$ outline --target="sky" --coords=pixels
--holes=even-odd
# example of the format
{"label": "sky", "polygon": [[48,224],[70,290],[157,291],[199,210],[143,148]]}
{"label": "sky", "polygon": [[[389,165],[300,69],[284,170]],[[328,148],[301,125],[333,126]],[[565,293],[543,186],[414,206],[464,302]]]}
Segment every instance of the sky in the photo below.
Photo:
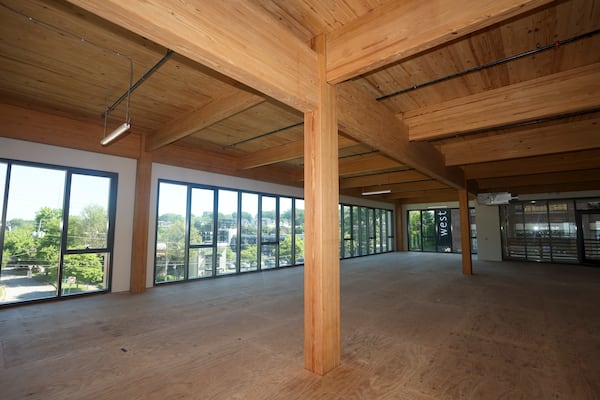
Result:
{"label": "sky", "polygon": [[[33,220],[36,212],[45,207],[62,209],[64,200],[64,191],[66,176],[66,171],[13,164],[11,170],[7,216],[7,220],[18,218]],[[85,206],[96,204],[107,208],[108,204],[109,184],[108,178],[74,174],[72,178],[71,200],[70,215],[78,215]],[[6,164],[0,164],[0,192],[4,190],[6,175]],[[1,198],[0,205],[2,205],[3,197]]]}

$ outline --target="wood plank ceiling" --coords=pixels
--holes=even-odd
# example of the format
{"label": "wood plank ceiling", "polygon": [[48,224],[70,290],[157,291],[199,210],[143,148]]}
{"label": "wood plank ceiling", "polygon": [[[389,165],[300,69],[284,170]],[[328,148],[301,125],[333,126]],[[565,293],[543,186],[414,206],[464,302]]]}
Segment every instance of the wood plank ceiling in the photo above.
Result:
{"label": "wood plank ceiling", "polygon": [[[457,200],[456,183],[465,179],[471,193],[505,191],[518,194],[600,189],[600,0],[539,1],[540,7],[523,7],[523,11],[503,21],[427,49],[416,48],[407,57],[391,58],[374,70],[346,80],[342,68],[335,69],[341,108],[346,96],[365,99],[363,107],[340,109],[339,157],[340,193],[359,197],[365,191],[392,190],[389,194],[376,195],[369,198],[393,202],[417,202]],[[302,185],[303,147],[302,113],[227,76],[220,69],[199,64],[156,43],[62,0],[0,0],[0,86],[2,126],[0,135],[115,154],[137,156],[134,140],[142,140],[155,161],[298,186]],[[378,0],[257,0],[251,8],[269,24],[307,44],[318,34],[330,35],[330,44],[368,19],[382,18],[390,7],[398,7],[401,1]],[[95,144],[103,136],[103,112],[127,91],[133,65],[133,83],[144,77],[166,54],[166,60],[131,93],[130,106],[132,129],[128,137],[105,148]],[[43,128],[43,124],[63,118],[89,124],[85,132]],[[110,112],[107,122],[109,131],[126,119],[126,100]],[[410,30],[428,26],[426,6],[420,20],[411,22]],[[398,143],[379,132],[388,131],[398,136]],[[399,163],[401,151],[415,155]]]}

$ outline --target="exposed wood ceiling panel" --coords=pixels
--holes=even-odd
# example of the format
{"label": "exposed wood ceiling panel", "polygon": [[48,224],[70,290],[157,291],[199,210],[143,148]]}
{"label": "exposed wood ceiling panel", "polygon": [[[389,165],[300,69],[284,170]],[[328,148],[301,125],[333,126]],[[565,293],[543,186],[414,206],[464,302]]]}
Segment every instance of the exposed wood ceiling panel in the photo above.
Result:
{"label": "exposed wood ceiling panel", "polygon": [[[365,68],[371,71],[337,86],[338,99],[340,192],[358,196],[363,189],[388,185],[392,193],[370,198],[394,202],[457,200],[455,188],[465,185],[483,190],[554,191],[561,187],[588,189],[598,183],[592,178],[600,168],[598,113],[600,105],[598,70],[600,63],[600,0],[529,1],[512,0],[454,3],[443,16],[431,6],[444,1],[406,3],[400,0],[266,0],[207,3],[203,14],[194,12],[192,3],[169,0],[141,2],[73,0],[114,23],[62,0],[1,0],[0,13],[0,88],[3,135],[31,140],[130,156],[141,135],[146,135],[147,148],[156,161],[301,186],[303,162],[303,114],[284,104],[303,109],[315,103],[313,53],[308,43],[316,35],[325,34],[331,46],[327,54],[355,67],[345,68],[337,77],[353,76]],[[130,74],[128,60],[111,52],[127,55],[133,62],[133,82],[137,81],[169,51],[159,43],[176,43],[175,53],[134,91],[131,97],[131,135],[107,148],[85,142],[85,134],[79,132],[72,144],[57,126],[44,137],[42,126],[48,121],[55,121],[71,134],[81,126],[89,127],[89,140],[96,142],[102,135],[102,112],[126,91]],[[559,41],[568,41],[544,51],[422,87],[418,85]],[[413,23],[411,40],[416,40],[408,58],[385,52],[408,45],[397,39],[389,49],[374,49]],[[109,129],[125,119],[125,102],[110,113]],[[445,21],[459,21],[458,35],[447,35]],[[171,9],[172,18],[153,18],[150,8],[159,14]],[[419,142],[409,140],[412,129],[421,126]],[[373,49],[351,44],[355,40],[372,43]],[[131,20],[137,34],[119,26]],[[558,118],[573,111],[585,111],[584,115]],[[507,128],[519,121],[530,120],[526,126]],[[404,93],[383,99],[379,97],[406,89]],[[380,33],[393,26],[394,30],[388,37]],[[529,96],[527,107],[518,100]],[[209,36],[218,46],[207,46]],[[359,55],[357,60],[344,59]]]}

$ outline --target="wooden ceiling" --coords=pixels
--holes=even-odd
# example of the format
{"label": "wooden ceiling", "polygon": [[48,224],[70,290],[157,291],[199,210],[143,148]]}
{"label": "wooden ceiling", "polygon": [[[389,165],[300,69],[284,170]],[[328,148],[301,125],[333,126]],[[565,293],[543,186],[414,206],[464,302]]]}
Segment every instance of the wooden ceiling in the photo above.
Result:
{"label": "wooden ceiling", "polygon": [[[314,100],[304,94],[314,77],[310,74],[288,79],[286,69],[271,69],[252,74],[268,52],[278,51],[277,62],[300,69],[313,58],[309,43],[317,34],[327,37],[330,82],[336,84],[338,99],[340,193],[359,197],[363,191],[390,189],[391,193],[369,197],[384,201],[421,202],[457,199],[455,187],[466,184],[472,193],[506,191],[518,194],[600,189],[600,0],[536,1],[503,0],[507,9],[493,10],[499,2],[460,1],[444,11],[444,0],[419,1],[365,0],[269,0],[225,2],[197,2],[151,1],[123,6],[117,1],[0,0],[0,86],[2,126],[0,135],[120,155],[138,157],[140,144],[158,162],[294,185],[302,185],[303,147],[303,110]],[[97,144],[104,134],[102,113],[127,91],[130,82],[142,81],[130,97],[131,134],[105,148]],[[126,100],[109,113],[108,131],[126,120]],[[384,42],[402,31],[401,52]],[[441,35],[436,30],[454,24],[460,28]],[[360,41],[369,31],[372,49]],[[245,22],[253,27],[239,33]],[[394,50],[384,56],[386,45]],[[427,35],[434,39],[420,42]]]}

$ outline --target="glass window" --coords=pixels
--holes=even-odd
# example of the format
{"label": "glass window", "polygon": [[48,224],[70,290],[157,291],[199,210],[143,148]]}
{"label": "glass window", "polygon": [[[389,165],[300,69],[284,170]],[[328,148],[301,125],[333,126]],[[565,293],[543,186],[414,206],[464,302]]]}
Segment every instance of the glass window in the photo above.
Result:
{"label": "glass window", "polygon": [[238,204],[238,191],[218,190],[218,225],[216,249],[216,269],[218,275],[237,273],[237,252],[232,251],[237,248],[237,244],[238,228],[237,224]]}
{"label": "glass window", "polygon": [[110,263],[110,255],[107,251],[108,247],[109,217],[111,185],[111,179],[107,177],[73,174],[71,180],[67,236],[67,249],[63,260],[62,283],[62,295],[69,294],[100,291],[108,287],[108,274]]}
{"label": "glass window", "polygon": [[[294,265],[304,264],[304,200],[290,197],[250,193],[222,188],[207,188],[189,184],[160,181],[157,215],[155,270],[155,284],[173,281],[200,278]],[[337,205],[340,216],[340,249],[346,244],[347,257],[391,250],[394,237],[391,222],[394,214],[390,210],[374,209],[352,205]],[[342,239],[342,224],[346,235],[346,239]]]}
{"label": "glass window", "polygon": [[287,197],[280,197],[279,200],[279,266],[288,266],[293,264],[293,247],[292,224],[292,199]]}
{"label": "glass window", "polygon": [[295,199],[295,221],[294,225],[295,243],[294,250],[295,248],[295,264],[304,264],[304,200],[300,199]]}
{"label": "glass window", "polygon": [[351,257],[352,255],[352,207],[348,205],[342,205],[342,222],[343,244],[343,254],[342,252],[344,258]]}
{"label": "glass window", "polygon": [[359,207],[359,255],[367,255],[368,253],[369,233],[368,229],[367,216],[368,209],[364,207]]}
{"label": "glass window", "polygon": [[380,209],[374,209],[375,219],[375,249],[376,253],[381,253],[382,251],[382,244],[383,240],[382,231],[382,220],[381,216],[382,210]]}
{"label": "glass window", "polygon": [[276,267],[278,245],[277,224],[277,209],[277,199],[274,197],[266,196],[262,196],[261,219],[261,242],[260,261],[261,269],[268,269]]}
{"label": "glass window", "polygon": [[422,251],[422,245],[421,240],[422,236],[421,227],[421,210],[412,210],[408,212],[408,249],[411,251]]}
{"label": "glass window", "polygon": [[427,210],[421,212],[422,236],[422,246],[423,251],[436,251],[436,239],[435,218],[435,214],[433,210]]}
{"label": "glass window", "polygon": [[387,237],[387,246],[386,250],[389,251],[393,251],[395,247],[394,244],[394,229],[393,212],[390,210],[386,210],[387,218],[386,217],[387,223],[386,221]]}
{"label": "glass window", "polygon": [[253,271],[258,269],[258,255],[257,251],[258,247],[258,195],[250,193],[242,193],[241,200],[241,230],[240,253],[240,268],[242,272],[249,271]]}
{"label": "glass window", "polygon": [[[0,277],[3,294],[0,298],[0,303],[10,303],[109,290],[114,212],[113,201],[117,182],[112,175],[92,171],[75,173],[69,168],[38,166],[31,164],[9,163],[0,163],[0,182],[3,195],[0,204],[7,210],[0,225],[5,228],[0,242],[2,255]],[[4,193],[5,187],[9,187],[9,193]]]}
{"label": "glass window", "polygon": [[552,256],[551,254],[552,261],[559,262],[575,262],[578,260],[577,247],[577,230],[576,226],[574,205],[573,201],[567,200],[548,201],[548,211]]}
{"label": "glass window", "polygon": [[214,276],[215,272],[214,252],[213,247],[215,243],[214,199],[215,191],[211,189],[197,188],[191,188],[190,224],[188,266],[188,278],[191,279]]}
{"label": "glass window", "polygon": [[156,239],[155,268],[155,282],[162,282],[183,280],[185,277],[185,242],[186,220],[187,186],[179,184],[161,182],[159,185],[159,194]]}

